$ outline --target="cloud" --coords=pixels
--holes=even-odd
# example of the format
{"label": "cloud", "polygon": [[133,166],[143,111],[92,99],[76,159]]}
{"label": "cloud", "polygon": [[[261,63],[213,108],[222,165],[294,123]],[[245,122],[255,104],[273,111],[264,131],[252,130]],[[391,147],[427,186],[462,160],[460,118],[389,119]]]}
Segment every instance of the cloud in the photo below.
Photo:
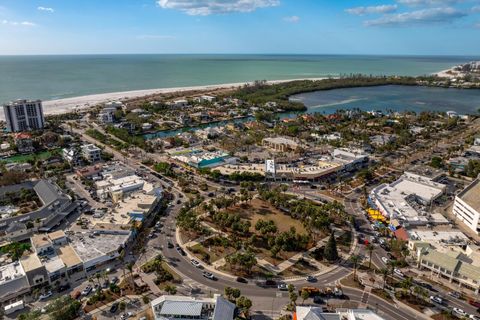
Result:
{"label": "cloud", "polygon": [[140,35],[136,37],[136,38],[140,40],[151,40],[168,39],[173,39],[176,37],[169,35]]}
{"label": "cloud", "polygon": [[443,8],[432,8],[396,14],[386,15],[378,19],[365,21],[365,26],[405,26],[438,23],[449,23],[466,16],[467,14],[454,8],[448,7]]}
{"label": "cloud", "polygon": [[471,12],[474,13],[480,13],[480,5],[472,7]]}
{"label": "cloud", "polygon": [[409,6],[427,6],[450,5],[460,3],[464,1],[465,0],[397,0],[398,3]]}
{"label": "cloud", "polygon": [[38,8],[37,6],[37,10],[47,12],[53,13],[56,10],[52,9],[54,8],[48,7],[39,6]]}
{"label": "cloud", "polygon": [[295,16],[291,16],[285,17],[282,19],[286,22],[293,23],[298,23],[300,20],[300,18],[301,17],[293,15]]}
{"label": "cloud", "polygon": [[2,25],[15,26],[22,26],[29,27],[36,26],[36,24],[32,22],[28,21],[21,21],[21,22],[5,20],[0,20],[0,24]]}
{"label": "cloud", "polygon": [[280,4],[280,0],[157,0],[157,3],[161,8],[178,10],[189,15],[200,15],[204,16],[214,14],[222,14],[236,12],[252,12],[259,8],[272,7]]}
{"label": "cloud", "polygon": [[345,11],[350,14],[356,15],[375,14],[381,14],[393,12],[397,10],[397,5],[380,5],[378,6],[358,7],[346,9]]}

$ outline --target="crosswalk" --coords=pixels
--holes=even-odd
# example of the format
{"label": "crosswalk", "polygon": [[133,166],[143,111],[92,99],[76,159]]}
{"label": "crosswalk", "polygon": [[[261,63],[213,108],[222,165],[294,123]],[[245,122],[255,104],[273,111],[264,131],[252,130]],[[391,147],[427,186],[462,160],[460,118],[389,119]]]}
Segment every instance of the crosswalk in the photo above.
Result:
{"label": "crosswalk", "polygon": [[188,278],[184,278],[182,284],[177,288],[180,290],[187,291],[189,294],[194,295],[199,295],[207,293],[221,293],[216,289],[212,288],[195,281],[195,280]]}

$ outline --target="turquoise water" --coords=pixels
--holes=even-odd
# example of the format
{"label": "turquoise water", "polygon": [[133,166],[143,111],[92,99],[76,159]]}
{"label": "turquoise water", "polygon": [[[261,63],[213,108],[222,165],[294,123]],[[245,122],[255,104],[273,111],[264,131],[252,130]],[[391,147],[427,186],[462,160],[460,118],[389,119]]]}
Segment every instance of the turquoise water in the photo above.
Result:
{"label": "turquoise water", "polygon": [[373,74],[420,75],[433,73],[461,63],[480,59],[475,57],[379,56],[306,55],[83,55],[81,56],[0,56],[0,103],[19,98],[41,99],[47,100],[101,93],[146,89],[242,82],[257,80],[270,80],[333,76],[352,73]]}
{"label": "turquoise water", "polygon": [[351,109],[358,108],[365,111],[376,110],[413,111],[417,112],[426,111],[437,111],[444,112],[452,110],[462,114],[477,114],[480,107],[480,90],[476,89],[462,89],[409,86],[401,86],[391,85],[389,86],[337,89],[300,94],[291,97],[292,100],[300,101],[304,103],[308,108],[309,113],[317,112],[329,114],[334,112],[339,109]]}

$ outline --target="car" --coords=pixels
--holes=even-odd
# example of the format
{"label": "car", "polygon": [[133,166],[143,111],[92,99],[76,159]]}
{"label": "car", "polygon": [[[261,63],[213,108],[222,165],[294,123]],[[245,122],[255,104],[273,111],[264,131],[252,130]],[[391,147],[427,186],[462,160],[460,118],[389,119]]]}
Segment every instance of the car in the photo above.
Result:
{"label": "car", "polygon": [[39,298],[39,300],[43,300],[47,299],[53,295],[54,294],[50,291],[46,292],[45,293],[40,295]]}
{"label": "car", "polygon": [[103,282],[102,287],[102,289],[107,289],[110,285],[110,281],[111,280],[107,279]]}
{"label": "car", "polygon": [[242,277],[237,277],[236,280],[237,282],[244,283],[248,283],[248,280]]}
{"label": "car", "polygon": [[186,252],[180,247],[177,247],[176,249],[179,254],[183,256],[186,256]]}
{"label": "car", "polygon": [[276,281],[270,279],[266,279],[268,280],[265,280],[264,285],[266,286],[270,286],[275,287],[276,285]]}
{"label": "car", "polygon": [[437,303],[441,305],[443,304],[443,299],[441,297],[437,296],[430,296],[430,300],[433,302]]}
{"label": "car", "polygon": [[315,282],[317,281],[316,277],[310,275],[306,277],[306,281],[309,282]]}
{"label": "car", "polygon": [[116,302],[112,304],[110,308],[110,313],[114,313],[118,310],[119,306],[119,304],[120,303]]}
{"label": "car", "polygon": [[277,286],[278,290],[283,291],[288,291],[288,287],[286,283],[279,283]]}
{"label": "car", "polygon": [[457,299],[460,299],[462,295],[460,292],[455,291],[452,291],[448,292],[448,295]]}
{"label": "car", "polygon": [[114,284],[115,284],[119,282],[119,278],[116,276],[115,276],[111,279],[111,283]]}
{"label": "car", "polygon": [[469,319],[476,320],[480,320],[480,317],[479,317],[475,315],[471,314],[470,316],[469,314]]}
{"label": "car", "polygon": [[173,243],[169,242],[167,243],[167,247],[171,249],[171,248],[175,248],[174,247]]}
{"label": "car", "polygon": [[181,204],[182,202],[179,198],[176,202],[176,204]]}
{"label": "car", "polygon": [[70,285],[68,284],[64,285],[62,285],[58,287],[57,292],[61,293],[62,292],[66,291],[66,290],[70,289]]}
{"label": "car", "polygon": [[131,312],[127,312],[123,314],[120,319],[123,320],[127,319],[133,316],[133,313]]}
{"label": "car", "polygon": [[324,301],[321,296],[316,295],[316,296],[313,297],[313,302],[317,304],[323,304],[324,302]]}
{"label": "car", "polygon": [[93,291],[95,293],[99,291],[101,291],[101,286],[99,284],[95,284]]}
{"label": "car", "polygon": [[401,271],[400,269],[396,268],[394,268],[394,271],[395,275],[396,275],[403,278],[404,276],[404,275]]}
{"label": "car", "polygon": [[215,280],[216,279],[214,275],[212,273],[208,272],[203,272],[202,276],[203,275],[206,278],[211,280]]}
{"label": "car", "polygon": [[92,291],[93,290],[92,286],[88,285],[87,285],[81,293],[81,294],[85,296],[89,295]]}
{"label": "car", "polygon": [[453,313],[462,317],[468,316],[467,315],[467,313],[462,309],[455,307],[451,310],[453,310]]}
{"label": "car", "polygon": [[386,264],[388,264],[389,260],[387,257],[381,257],[381,260]]}
{"label": "car", "polygon": [[200,268],[201,266],[201,264],[196,260],[195,259],[191,259],[191,264],[197,268]]}

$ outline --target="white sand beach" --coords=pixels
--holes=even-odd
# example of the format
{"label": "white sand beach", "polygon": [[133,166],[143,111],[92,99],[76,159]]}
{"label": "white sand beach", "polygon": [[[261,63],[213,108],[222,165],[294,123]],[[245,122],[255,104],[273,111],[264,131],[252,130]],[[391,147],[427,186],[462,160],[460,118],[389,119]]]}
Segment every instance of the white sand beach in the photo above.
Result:
{"label": "white sand beach", "polygon": [[[150,95],[171,93],[174,92],[197,91],[206,91],[220,89],[237,88],[245,85],[246,84],[251,84],[254,82],[246,82],[242,83],[232,83],[215,85],[195,86],[187,87],[165,88],[141,90],[96,94],[55,100],[43,101],[43,106],[45,115],[61,114],[92,107],[93,106],[111,101],[121,101],[127,99],[136,98]],[[273,84],[301,80],[322,80],[326,78],[306,78],[304,79],[299,79],[277,80],[267,81],[268,84]],[[0,114],[0,118],[4,121],[4,115],[2,111]]]}

